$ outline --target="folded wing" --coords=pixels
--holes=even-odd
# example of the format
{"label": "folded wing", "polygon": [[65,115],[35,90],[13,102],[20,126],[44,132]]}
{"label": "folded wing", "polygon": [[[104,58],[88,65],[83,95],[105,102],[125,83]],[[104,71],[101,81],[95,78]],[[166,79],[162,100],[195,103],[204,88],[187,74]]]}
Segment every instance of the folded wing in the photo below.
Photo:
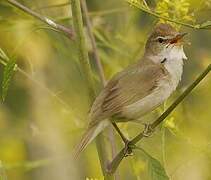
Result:
{"label": "folded wing", "polygon": [[163,65],[158,66],[152,63],[146,63],[144,64],[136,64],[127,68],[127,69],[121,72],[116,74],[108,83],[96,99],[91,109],[90,114],[90,126],[94,125],[100,121],[112,116],[115,115],[121,114],[121,110],[122,110],[124,106],[127,106],[136,102],[140,100],[150,94],[157,87],[159,79],[166,76],[167,72]]}

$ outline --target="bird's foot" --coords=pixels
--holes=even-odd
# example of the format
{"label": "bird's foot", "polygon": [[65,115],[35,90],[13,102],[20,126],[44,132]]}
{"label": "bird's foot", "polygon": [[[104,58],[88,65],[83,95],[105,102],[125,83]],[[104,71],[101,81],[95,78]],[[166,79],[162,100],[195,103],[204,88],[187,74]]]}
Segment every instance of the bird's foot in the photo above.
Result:
{"label": "bird's foot", "polygon": [[132,153],[132,148],[131,141],[128,140],[121,131],[118,127],[116,123],[112,123],[113,126],[117,132],[120,136],[125,145],[124,149],[124,153],[125,157],[128,156],[134,155]]}
{"label": "bird's foot", "polygon": [[124,154],[125,157],[130,156],[134,155],[133,154],[133,149],[132,151],[133,147],[131,143],[131,141],[125,139],[124,142],[125,143]]}
{"label": "bird's foot", "polygon": [[151,125],[151,124],[144,123],[143,125],[145,126],[143,133],[143,136],[146,137],[151,137],[154,131],[154,130]]}

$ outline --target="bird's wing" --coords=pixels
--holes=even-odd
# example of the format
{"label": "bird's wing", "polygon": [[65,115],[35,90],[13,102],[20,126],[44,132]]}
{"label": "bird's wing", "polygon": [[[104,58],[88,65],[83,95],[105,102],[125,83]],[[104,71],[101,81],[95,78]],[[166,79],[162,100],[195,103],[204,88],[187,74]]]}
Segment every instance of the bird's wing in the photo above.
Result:
{"label": "bird's wing", "polygon": [[157,86],[157,82],[168,74],[166,70],[163,65],[156,65],[152,63],[148,63],[144,64],[137,64],[127,68],[127,69],[117,74],[110,80],[106,86],[99,95],[94,102],[90,112],[90,120],[91,118],[90,126],[96,123],[99,121],[117,114],[121,113],[122,108],[129,105],[134,103],[150,94]]}

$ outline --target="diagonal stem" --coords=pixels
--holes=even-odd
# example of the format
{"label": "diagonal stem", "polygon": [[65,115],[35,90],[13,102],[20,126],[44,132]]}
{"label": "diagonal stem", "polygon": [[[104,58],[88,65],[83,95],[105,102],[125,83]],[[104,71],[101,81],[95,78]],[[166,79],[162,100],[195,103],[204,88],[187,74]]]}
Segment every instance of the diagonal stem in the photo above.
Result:
{"label": "diagonal stem", "polygon": [[36,12],[23,5],[17,1],[15,0],[6,0],[8,3],[17,8],[30,15],[46,24],[53,28],[54,30],[59,31],[63,33],[69,37],[70,39],[74,39],[74,33],[72,29],[70,28],[57,23],[50,19],[44,16],[43,16]]}
{"label": "diagonal stem", "polygon": [[[151,132],[162,122],[163,122],[168,115],[183,101],[186,96],[190,94],[195,87],[208,75],[211,70],[211,63],[198,77],[182,94],[178,97],[166,111],[151,124],[152,130],[151,128]],[[124,150],[125,149],[122,149],[113,160],[108,167],[108,172],[112,174],[113,173],[115,172],[121,162],[124,158],[125,157]],[[140,134],[139,134],[130,141],[130,142],[131,145],[135,145],[137,143],[142,139],[144,138],[144,135],[142,131]]]}

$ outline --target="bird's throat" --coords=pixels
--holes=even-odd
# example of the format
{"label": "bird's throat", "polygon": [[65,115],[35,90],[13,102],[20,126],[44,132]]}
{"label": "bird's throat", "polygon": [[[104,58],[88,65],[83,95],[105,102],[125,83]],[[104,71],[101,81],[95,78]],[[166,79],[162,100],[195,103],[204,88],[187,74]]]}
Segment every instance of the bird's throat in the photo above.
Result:
{"label": "bird's throat", "polygon": [[172,81],[172,85],[175,90],[178,84],[181,79],[181,78],[183,71],[183,59],[187,59],[183,50],[183,48],[176,48],[176,47],[171,50],[172,51],[167,51],[162,55],[164,59],[165,57],[166,59],[164,65],[167,71],[169,72],[171,81]]}

